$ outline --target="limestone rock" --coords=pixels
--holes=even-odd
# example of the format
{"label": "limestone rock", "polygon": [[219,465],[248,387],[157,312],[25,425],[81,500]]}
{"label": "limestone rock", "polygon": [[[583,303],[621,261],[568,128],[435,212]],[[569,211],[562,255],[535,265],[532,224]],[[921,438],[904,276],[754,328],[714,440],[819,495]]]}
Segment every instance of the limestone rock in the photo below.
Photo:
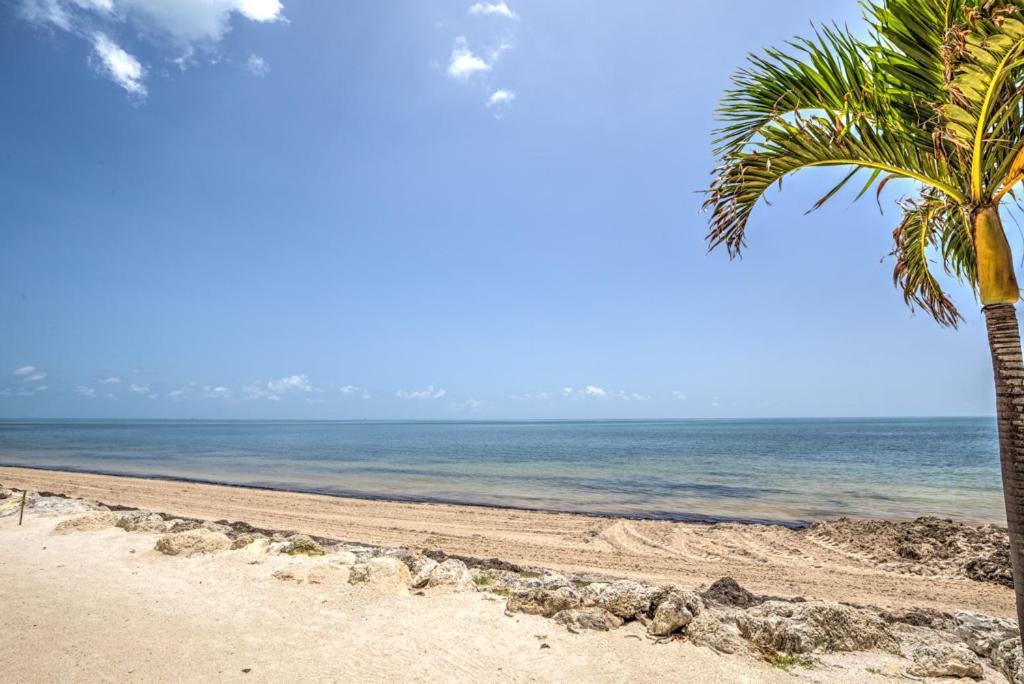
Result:
{"label": "limestone rock", "polygon": [[812,601],[801,603],[769,601],[759,606],[737,615],[737,624],[743,636],[758,646],[786,653],[808,653],[818,651],[828,652],[879,649],[897,652],[898,642],[882,619],[871,612],[836,603]]}
{"label": "limestone rock", "polygon": [[159,539],[155,546],[156,550],[167,555],[178,556],[190,556],[211,553],[218,551],[230,549],[232,544],[230,539],[224,534],[220,532],[216,532],[202,528],[192,530],[166,534]]}
{"label": "limestone rock", "polygon": [[129,532],[137,532],[162,533],[167,532],[170,526],[160,515],[143,511],[132,511],[121,514],[118,518],[116,526]]}
{"label": "limestone rock", "polygon": [[316,585],[340,586],[349,584],[350,574],[349,567],[328,562],[311,565],[298,565],[282,569],[273,573],[274,577],[280,580]]}
{"label": "limestone rock", "polygon": [[650,588],[632,580],[621,580],[613,583],[601,593],[597,601],[598,606],[626,620],[633,619],[641,615],[646,615],[650,610],[654,591]]}
{"label": "limestone rock", "polygon": [[961,644],[935,643],[920,646],[911,652],[910,656],[914,663],[908,670],[909,674],[919,677],[963,677],[979,679],[983,676],[983,670],[981,662],[973,652]]}
{"label": "limestone rock", "polygon": [[686,591],[672,591],[655,608],[653,619],[648,626],[648,632],[653,636],[667,636],[680,630],[690,624],[696,615],[700,614],[702,607],[702,601],[695,593]]}
{"label": "limestone rock", "polygon": [[309,536],[302,534],[297,534],[290,537],[286,542],[287,548],[283,552],[292,555],[321,556],[325,554],[323,547]]}
{"label": "limestone rock", "polygon": [[722,622],[707,611],[701,611],[686,627],[686,635],[692,643],[699,646],[705,646],[720,653],[733,654],[745,651],[748,647],[741,637],[738,629],[735,625]]}
{"label": "limestone rock", "polygon": [[14,492],[6,487],[0,486],[0,500],[9,498],[9,497],[13,496]]}
{"label": "limestone rock", "polygon": [[424,557],[414,564],[411,585],[415,588],[422,588],[426,586],[434,569],[438,567],[438,563],[434,560],[429,558]]}
{"label": "limestone rock", "polygon": [[333,563],[344,566],[351,566],[356,564],[357,558],[355,554],[349,551],[341,550],[343,551],[336,551],[330,555],[330,561]]}
{"label": "limestone rock", "polygon": [[601,594],[609,585],[605,583],[591,583],[583,586],[578,589],[584,607],[596,607]]}
{"label": "limestone rock", "polygon": [[1024,684],[1024,655],[1019,638],[1015,636],[1004,641],[992,649],[990,656],[990,662],[1013,684]]}
{"label": "limestone rock", "polygon": [[107,511],[97,511],[63,521],[56,526],[54,532],[58,534],[64,534],[72,532],[86,532],[109,528],[115,526],[118,522],[118,518],[117,514]]}
{"label": "limestone rock", "polygon": [[472,574],[463,561],[450,558],[435,566],[430,573],[426,587],[446,587],[456,590],[473,589],[474,585]]}
{"label": "limestone rock", "polygon": [[360,583],[384,593],[403,593],[407,591],[411,583],[411,576],[408,568],[400,559],[389,557],[370,558],[366,563],[358,563],[350,568],[349,583],[355,585]]}
{"label": "limestone rock", "polygon": [[581,607],[582,603],[578,592],[567,587],[551,590],[540,588],[523,589],[514,591],[509,597],[505,608],[510,612],[519,612],[547,617],[551,617],[562,611]]}
{"label": "limestone rock", "polygon": [[554,621],[571,629],[580,630],[609,631],[619,627],[624,623],[622,619],[602,608],[593,607],[562,610],[554,615]]}
{"label": "limestone rock", "polygon": [[1018,637],[1019,633],[1016,623],[1010,620],[976,615],[968,612],[959,612],[954,615],[955,630],[957,634],[973,652],[983,657],[988,657],[996,646],[1011,638]]}
{"label": "limestone rock", "polygon": [[539,579],[542,587],[546,589],[557,589],[563,587],[571,586],[571,582],[562,574],[555,572],[546,570],[541,575],[538,579]]}

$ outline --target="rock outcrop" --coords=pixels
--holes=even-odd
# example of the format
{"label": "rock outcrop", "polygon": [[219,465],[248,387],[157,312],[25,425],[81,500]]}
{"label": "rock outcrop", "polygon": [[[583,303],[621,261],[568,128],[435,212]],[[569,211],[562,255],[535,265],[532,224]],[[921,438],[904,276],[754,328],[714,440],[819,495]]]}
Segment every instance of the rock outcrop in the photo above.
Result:
{"label": "rock outcrop", "polygon": [[512,592],[509,597],[506,606],[506,611],[551,617],[560,612],[580,608],[582,603],[579,593],[567,587],[552,590],[540,588],[525,589]]}
{"label": "rock outcrop", "polygon": [[623,619],[601,608],[592,607],[588,608],[578,608],[562,610],[554,615],[554,621],[572,630],[610,631],[619,627],[624,623]]}
{"label": "rock outcrop", "polygon": [[778,601],[770,601],[737,615],[737,625],[742,635],[757,646],[785,653],[798,653],[856,651],[879,649],[897,652],[899,643],[884,621],[876,613],[836,603],[820,602],[789,603]]}
{"label": "rock outcrop", "polygon": [[357,563],[350,568],[349,583],[355,585],[362,585],[383,593],[406,593],[411,584],[411,575],[407,566],[402,561],[392,557],[379,557],[370,559],[364,563]]}
{"label": "rock outcrop", "polygon": [[230,549],[232,542],[225,534],[202,528],[191,530],[166,534],[156,542],[155,549],[165,555],[178,556],[191,556],[211,553]]}

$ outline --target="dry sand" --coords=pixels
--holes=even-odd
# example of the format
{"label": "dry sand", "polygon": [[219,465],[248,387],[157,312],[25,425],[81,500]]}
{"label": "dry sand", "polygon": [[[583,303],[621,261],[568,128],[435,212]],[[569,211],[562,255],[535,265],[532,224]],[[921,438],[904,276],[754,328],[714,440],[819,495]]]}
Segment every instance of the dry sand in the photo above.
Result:
{"label": "dry sand", "polygon": [[675,582],[696,588],[728,575],[756,593],[850,602],[887,608],[928,607],[950,612],[963,610],[1004,617],[1014,617],[1013,591],[997,584],[969,580],[945,569],[918,563],[893,564],[875,559],[861,548],[845,545],[826,535],[771,526],[725,524],[712,526],[683,523],[629,520],[466,506],[394,503],[209,485],[0,467],[0,482],[8,486],[55,492],[104,502],[201,519],[243,521],[267,529],[288,530],[364,544],[438,549],[452,555],[491,558],[574,573]]}

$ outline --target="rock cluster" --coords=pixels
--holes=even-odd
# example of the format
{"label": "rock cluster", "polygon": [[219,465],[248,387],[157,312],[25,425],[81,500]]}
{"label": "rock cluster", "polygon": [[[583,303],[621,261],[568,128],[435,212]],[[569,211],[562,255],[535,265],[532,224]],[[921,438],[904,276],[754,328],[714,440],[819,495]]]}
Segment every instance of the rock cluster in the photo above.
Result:
{"label": "rock cluster", "polygon": [[987,661],[996,669],[1001,672],[1014,684],[1024,684],[1024,655],[1021,648],[1020,635],[1017,625],[1012,621],[1004,619],[980,616],[965,612],[960,612],[954,615],[955,629],[957,635],[971,651]]}

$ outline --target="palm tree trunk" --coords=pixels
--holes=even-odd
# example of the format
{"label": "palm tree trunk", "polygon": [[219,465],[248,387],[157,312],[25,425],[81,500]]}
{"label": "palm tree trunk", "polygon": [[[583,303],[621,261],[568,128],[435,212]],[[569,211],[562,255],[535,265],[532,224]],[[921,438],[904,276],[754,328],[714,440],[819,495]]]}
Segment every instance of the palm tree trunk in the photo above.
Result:
{"label": "palm tree trunk", "polygon": [[1019,625],[1024,626],[1024,540],[1024,368],[1019,327],[1015,307],[1007,302],[984,307],[995,378],[1001,468],[1014,584]]}

